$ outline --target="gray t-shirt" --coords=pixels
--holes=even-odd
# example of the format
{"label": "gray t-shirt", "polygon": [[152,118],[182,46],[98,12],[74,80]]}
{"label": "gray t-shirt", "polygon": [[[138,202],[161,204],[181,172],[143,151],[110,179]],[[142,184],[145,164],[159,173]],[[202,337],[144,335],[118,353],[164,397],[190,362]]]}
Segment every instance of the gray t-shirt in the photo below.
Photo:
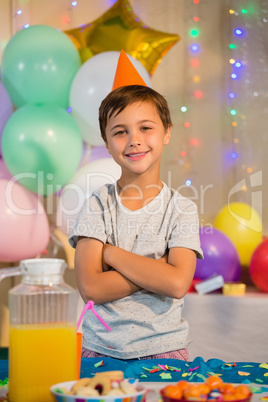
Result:
{"label": "gray t-shirt", "polygon": [[[80,236],[96,238],[103,242],[118,246],[133,253],[156,259],[161,258],[171,247],[182,247],[194,250],[198,258],[203,258],[199,237],[199,223],[196,205],[163,183],[163,187],[157,197],[144,207],[135,211],[130,210],[123,206],[117,193],[117,183],[102,186],[87,199],[77,218],[75,225],[69,239],[71,246],[75,248]],[[188,324],[182,317],[183,299],[177,299],[156,294],[146,290],[141,290],[127,297],[100,305],[95,305],[95,309],[111,328],[111,333],[107,331],[91,311],[86,312],[83,323],[83,347],[90,350],[120,359],[129,359],[181,349],[188,346]]]}

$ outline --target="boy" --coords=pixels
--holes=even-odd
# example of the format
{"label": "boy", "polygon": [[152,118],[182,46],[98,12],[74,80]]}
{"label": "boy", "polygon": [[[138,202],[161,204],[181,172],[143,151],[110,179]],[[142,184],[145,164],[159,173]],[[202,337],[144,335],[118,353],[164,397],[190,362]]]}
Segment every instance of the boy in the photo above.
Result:
{"label": "boy", "polygon": [[93,316],[88,313],[84,320],[83,329],[84,335],[82,357],[108,356],[120,359],[171,357],[188,360],[188,324],[181,316],[183,305],[183,297],[188,290],[193,279],[196,263],[196,257],[203,258],[199,242],[197,210],[195,204],[180,195],[174,190],[168,188],[160,179],[160,165],[163,149],[170,141],[171,120],[167,102],[160,94],[145,85],[130,85],[115,89],[104,99],[100,107],[99,116],[101,134],[109,152],[122,169],[121,177],[116,183],[103,186],[88,199],[79,215],[70,239],[70,244],[76,248],[75,259],[75,267],[78,287],[84,301],[93,300],[100,315],[112,329],[108,334]]}

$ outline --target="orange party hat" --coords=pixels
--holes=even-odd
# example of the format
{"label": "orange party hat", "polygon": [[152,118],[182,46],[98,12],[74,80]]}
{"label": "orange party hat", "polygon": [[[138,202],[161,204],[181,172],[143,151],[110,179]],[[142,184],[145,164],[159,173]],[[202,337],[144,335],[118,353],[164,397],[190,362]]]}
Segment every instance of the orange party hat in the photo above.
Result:
{"label": "orange party hat", "polygon": [[124,51],[122,49],[118,60],[117,68],[113,84],[112,91],[120,87],[131,85],[138,85],[147,86],[147,85],[135,68]]}

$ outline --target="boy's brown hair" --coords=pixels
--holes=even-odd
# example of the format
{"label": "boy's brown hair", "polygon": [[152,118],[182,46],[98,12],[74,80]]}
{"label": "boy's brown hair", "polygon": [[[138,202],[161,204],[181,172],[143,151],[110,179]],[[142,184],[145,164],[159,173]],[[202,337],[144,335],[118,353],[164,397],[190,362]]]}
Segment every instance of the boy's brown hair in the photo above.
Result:
{"label": "boy's brown hair", "polygon": [[102,139],[107,142],[106,134],[105,130],[107,125],[107,121],[116,111],[116,115],[123,111],[127,106],[136,102],[142,102],[146,101],[154,104],[160,117],[164,127],[166,131],[170,125],[172,125],[169,108],[166,99],[160,94],[151,88],[146,86],[138,85],[131,85],[118,88],[109,93],[106,97],[102,102],[99,109],[99,123]]}

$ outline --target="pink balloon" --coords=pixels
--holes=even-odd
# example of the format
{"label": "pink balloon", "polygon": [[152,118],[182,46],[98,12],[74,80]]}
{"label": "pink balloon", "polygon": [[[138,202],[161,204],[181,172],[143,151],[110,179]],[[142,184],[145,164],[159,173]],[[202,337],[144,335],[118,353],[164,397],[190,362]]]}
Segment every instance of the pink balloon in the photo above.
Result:
{"label": "pink balloon", "polygon": [[0,111],[0,155],[2,154],[1,147],[2,137],[2,133],[5,125],[7,121],[13,112],[13,106],[11,100],[7,91],[1,81],[0,83],[0,106],[1,104]]}
{"label": "pink balloon", "polygon": [[8,180],[13,177],[11,173],[9,171],[3,159],[3,158],[0,157],[0,179],[4,179]]}
{"label": "pink balloon", "polygon": [[49,240],[49,225],[47,216],[42,204],[36,195],[13,180],[0,180],[0,261],[11,262],[15,262],[24,259],[36,257],[40,253],[47,247]]}

